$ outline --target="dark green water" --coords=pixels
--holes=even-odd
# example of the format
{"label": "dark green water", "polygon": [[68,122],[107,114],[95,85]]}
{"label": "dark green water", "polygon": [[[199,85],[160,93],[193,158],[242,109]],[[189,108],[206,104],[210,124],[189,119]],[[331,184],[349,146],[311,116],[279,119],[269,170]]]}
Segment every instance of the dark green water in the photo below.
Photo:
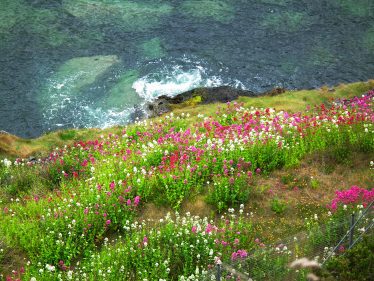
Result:
{"label": "dark green water", "polygon": [[34,137],[51,130],[75,127],[102,127],[129,122],[135,107],[162,94],[172,95],[199,86],[230,85],[259,92],[278,86],[289,88],[308,88],[369,79],[374,77],[374,0],[210,0],[133,1],[107,0],[0,0],[0,129],[25,137]]}

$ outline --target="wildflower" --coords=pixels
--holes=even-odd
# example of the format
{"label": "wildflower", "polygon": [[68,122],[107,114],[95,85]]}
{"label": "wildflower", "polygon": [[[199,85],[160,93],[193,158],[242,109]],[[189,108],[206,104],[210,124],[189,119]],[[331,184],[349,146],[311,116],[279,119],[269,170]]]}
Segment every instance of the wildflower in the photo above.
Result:
{"label": "wildflower", "polygon": [[55,271],[55,266],[47,264],[46,265],[46,269],[51,272]]}
{"label": "wildflower", "polygon": [[12,164],[12,162],[5,158],[5,159],[2,160],[3,163],[6,168],[9,168]]}
{"label": "wildflower", "polygon": [[106,220],[106,224],[107,226],[111,224],[111,220]]}
{"label": "wildflower", "polygon": [[144,236],[143,239],[143,245],[146,246],[147,246],[148,242],[148,240],[147,236]]}
{"label": "wildflower", "polygon": [[138,206],[138,205],[140,201],[140,196],[136,196],[134,199],[134,206]]}
{"label": "wildflower", "polygon": [[197,227],[196,226],[192,226],[191,232],[196,233],[197,231]]}

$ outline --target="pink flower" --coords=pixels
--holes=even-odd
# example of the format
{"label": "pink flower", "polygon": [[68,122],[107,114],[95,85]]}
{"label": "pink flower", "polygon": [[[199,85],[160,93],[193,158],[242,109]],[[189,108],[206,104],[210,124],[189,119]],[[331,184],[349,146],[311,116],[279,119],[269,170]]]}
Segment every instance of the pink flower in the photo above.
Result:
{"label": "pink flower", "polygon": [[106,224],[107,226],[111,224],[111,220],[106,220]]}
{"label": "pink flower", "polygon": [[197,227],[196,226],[192,226],[191,232],[192,231],[194,233],[198,232],[197,231]]}
{"label": "pink flower", "polygon": [[339,205],[361,204],[366,205],[374,199],[374,189],[368,190],[361,188],[357,186],[352,186],[350,189],[341,191],[336,191],[336,195],[329,206],[327,207],[334,211],[338,208]]}
{"label": "pink flower", "polygon": [[148,244],[148,240],[147,236],[144,236],[143,239],[143,244],[146,244],[144,245]]}
{"label": "pink flower", "polygon": [[130,206],[132,202],[131,201],[129,198],[127,201],[127,205]]}
{"label": "pink flower", "polygon": [[137,206],[138,206],[138,205],[140,201],[140,196],[136,196],[134,199],[134,205]]}
{"label": "pink flower", "polygon": [[247,257],[248,255],[247,251],[243,250],[239,250],[237,251],[232,253],[231,258],[232,261],[234,261],[239,258],[242,258],[243,259]]}

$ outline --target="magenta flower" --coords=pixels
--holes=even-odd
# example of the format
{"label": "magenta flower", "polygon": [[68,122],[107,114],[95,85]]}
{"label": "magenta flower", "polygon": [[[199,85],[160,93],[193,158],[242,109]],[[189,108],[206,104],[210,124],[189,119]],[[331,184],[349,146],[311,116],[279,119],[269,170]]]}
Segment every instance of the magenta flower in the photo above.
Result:
{"label": "magenta flower", "polygon": [[138,205],[140,201],[140,196],[136,196],[134,199],[134,206],[138,206]]}
{"label": "magenta flower", "polygon": [[107,226],[111,224],[111,220],[106,220],[106,224]]}
{"label": "magenta flower", "polygon": [[350,189],[341,191],[336,191],[336,195],[329,206],[327,207],[333,211],[336,211],[339,205],[343,205],[362,204],[365,206],[374,199],[374,189],[369,190],[356,186],[352,186]]}
{"label": "magenta flower", "polygon": [[147,236],[144,236],[143,240],[143,244],[146,245],[148,244],[148,240]]}
{"label": "magenta flower", "polygon": [[198,232],[197,231],[197,227],[196,226],[192,226],[191,232],[192,231],[194,233]]}

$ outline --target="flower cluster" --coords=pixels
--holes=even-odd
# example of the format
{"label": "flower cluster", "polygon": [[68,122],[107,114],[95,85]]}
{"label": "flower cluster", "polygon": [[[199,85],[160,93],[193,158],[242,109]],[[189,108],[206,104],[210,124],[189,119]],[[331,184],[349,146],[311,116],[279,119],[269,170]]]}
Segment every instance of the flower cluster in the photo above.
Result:
{"label": "flower cluster", "polygon": [[374,200],[374,189],[367,189],[361,188],[357,186],[352,186],[350,189],[341,191],[336,191],[336,195],[329,206],[329,207],[332,211],[336,211],[337,210],[339,206],[342,206],[344,209],[344,205],[355,205],[362,204],[364,208],[365,207],[372,201]]}

